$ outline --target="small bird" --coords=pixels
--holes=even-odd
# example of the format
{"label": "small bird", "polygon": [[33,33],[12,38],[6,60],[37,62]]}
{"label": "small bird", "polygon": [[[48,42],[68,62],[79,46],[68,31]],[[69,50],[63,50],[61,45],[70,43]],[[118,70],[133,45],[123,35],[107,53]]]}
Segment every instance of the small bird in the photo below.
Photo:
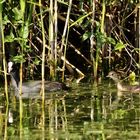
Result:
{"label": "small bird", "polygon": [[119,75],[114,71],[110,71],[112,72],[108,72],[110,73],[106,76],[109,77],[114,80],[117,85],[117,89],[122,92],[129,92],[127,91],[135,93],[140,93],[140,85],[126,85],[122,84],[121,79],[120,81]]}
{"label": "small bird", "polygon": [[[29,96],[33,96],[39,94],[41,90],[42,86],[42,81],[40,80],[34,80],[36,81],[23,82],[22,85],[22,96],[28,97]],[[13,87],[16,94],[17,95],[19,95],[20,84],[19,71],[19,65],[16,64],[12,62],[8,62],[8,73],[9,73],[11,77],[11,81],[12,87]],[[67,90],[71,88],[67,86],[63,83],[55,81],[45,81],[44,85],[45,87],[45,93],[50,92],[61,90]]]}

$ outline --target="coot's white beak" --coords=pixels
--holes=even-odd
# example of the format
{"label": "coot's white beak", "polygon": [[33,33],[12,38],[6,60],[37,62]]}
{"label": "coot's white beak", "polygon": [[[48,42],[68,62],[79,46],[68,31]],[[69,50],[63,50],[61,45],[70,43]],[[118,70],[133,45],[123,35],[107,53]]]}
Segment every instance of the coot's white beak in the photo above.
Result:
{"label": "coot's white beak", "polygon": [[9,74],[12,70],[13,62],[8,62],[8,72]]}

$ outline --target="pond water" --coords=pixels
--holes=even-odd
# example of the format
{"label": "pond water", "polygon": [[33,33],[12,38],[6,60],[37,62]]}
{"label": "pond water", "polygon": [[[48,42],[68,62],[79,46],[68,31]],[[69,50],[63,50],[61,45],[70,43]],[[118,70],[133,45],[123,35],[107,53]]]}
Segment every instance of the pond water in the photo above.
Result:
{"label": "pond water", "polygon": [[43,106],[41,99],[37,98],[24,99],[20,100],[14,96],[14,92],[9,92],[9,105],[6,105],[5,97],[1,89],[0,102],[0,136],[2,139],[15,140],[35,140],[45,139],[77,140],[112,140],[116,140],[120,139],[125,140],[140,140],[140,94],[125,93],[121,94],[117,92],[115,84],[111,84],[107,81],[102,81],[98,86],[88,83],[73,84],[71,91],[63,91],[52,93],[48,93],[45,100],[45,105]]}

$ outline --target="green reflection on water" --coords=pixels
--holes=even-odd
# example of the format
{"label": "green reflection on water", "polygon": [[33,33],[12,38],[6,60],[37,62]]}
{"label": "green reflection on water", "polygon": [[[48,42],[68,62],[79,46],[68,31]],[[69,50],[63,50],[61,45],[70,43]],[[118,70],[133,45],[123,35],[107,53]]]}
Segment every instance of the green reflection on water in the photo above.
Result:
{"label": "green reflection on water", "polygon": [[41,99],[23,99],[23,105],[22,128],[21,130],[20,117],[19,100],[15,97],[13,92],[9,92],[10,100],[10,104],[8,107],[8,112],[6,115],[6,107],[5,98],[3,93],[1,90],[0,103],[0,137],[4,137],[6,134],[7,139],[36,139],[34,140],[43,139],[105,139],[139,139],[140,135],[139,133],[140,127],[139,120],[140,116],[139,101],[140,99],[139,94],[126,93],[121,96],[117,96],[117,91],[114,85],[109,86],[108,82],[104,82],[96,86],[95,86],[90,83],[82,83],[78,85],[74,85],[71,91],[62,91],[53,93],[49,93],[46,97],[45,103],[45,107],[42,109],[42,103]]}

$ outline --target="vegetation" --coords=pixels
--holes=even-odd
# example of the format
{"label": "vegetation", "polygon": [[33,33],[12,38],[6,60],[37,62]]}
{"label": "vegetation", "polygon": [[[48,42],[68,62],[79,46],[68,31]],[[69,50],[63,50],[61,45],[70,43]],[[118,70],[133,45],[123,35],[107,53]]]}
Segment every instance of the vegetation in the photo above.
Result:
{"label": "vegetation", "polygon": [[[20,140],[24,133],[26,138],[33,134],[38,127],[39,133],[36,137],[43,138],[49,135],[50,138],[61,137],[58,132],[62,133],[62,137],[75,138],[77,134],[80,139],[83,133],[85,139],[93,139],[93,135],[97,140],[97,135],[104,140],[106,135],[110,138],[115,138],[121,135],[127,139],[131,137],[135,138],[139,137],[138,129],[139,122],[137,122],[139,107],[139,98],[135,95],[128,98],[121,98],[118,91],[118,98],[108,90],[108,86],[101,85],[99,88],[86,84],[81,86],[82,90],[75,87],[76,91],[70,91],[71,94],[59,94],[55,99],[53,94],[48,95],[49,96],[45,101],[44,94],[44,80],[47,79],[64,81],[67,75],[73,75],[74,78],[80,79],[86,76],[90,75],[91,79],[96,81],[101,77],[105,77],[110,70],[122,71],[129,75],[130,85],[136,85],[136,74],[139,73],[140,61],[140,44],[139,40],[140,30],[140,19],[139,10],[140,4],[138,0],[53,0],[0,0],[0,78],[0,82],[5,81],[6,105],[6,110],[4,102],[5,96],[1,98],[0,120],[1,124],[0,131],[0,135],[6,139],[10,136],[20,135]],[[8,96],[7,85],[7,61],[13,61],[20,64],[20,88],[22,85],[22,78],[27,79],[42,79],[42,100],[28,100],[28,105],[24,104],[26,101],[22,100],[22,96],[19,96],[18,105],[15,98]],[[11,107],[15,110],[19,109],[19,114],[15,112],[16,116],[13,116]],[[14,120],[16,124],[8,122],[11,116]],[[76,131],[75,136],[71,131]],[[20,94],[22,94],[21,87]],[[4,109],[6,113],[3,114]]]}
{"label": "vegetation", "polygon": [[[0,37],[1,41],[0,46],[3,57],[0,58],[2,68],[6,72],[6,61],[12,60],[18,63],[21,63],[21,80],[23,73],[25,78],[33,79],[42,75],[42,81],[46,77],[55,80],[60,80],[64,81],[66,74],[71,74],[80,77],[91,73],[95,79],[102,75],[106,75],[111,69],[118,70],[122,69],[127,72],[132,71],[138,72],[139,68],[140,55],[139,48],[139,19],[138,10],[139,4],[137,0],[118,1],[114,0],[104,0],[100,1],[96,0],[81,0],[77,1],[67,0],[63,0],[37,1],[33,0],[27,1],[21,0],[19,1],[15,0],[1,1],[0,4],[1,15],[0,16],[1,20],[0,27],[1,32]],[[26,68],[22,72],[22,67]]]}

